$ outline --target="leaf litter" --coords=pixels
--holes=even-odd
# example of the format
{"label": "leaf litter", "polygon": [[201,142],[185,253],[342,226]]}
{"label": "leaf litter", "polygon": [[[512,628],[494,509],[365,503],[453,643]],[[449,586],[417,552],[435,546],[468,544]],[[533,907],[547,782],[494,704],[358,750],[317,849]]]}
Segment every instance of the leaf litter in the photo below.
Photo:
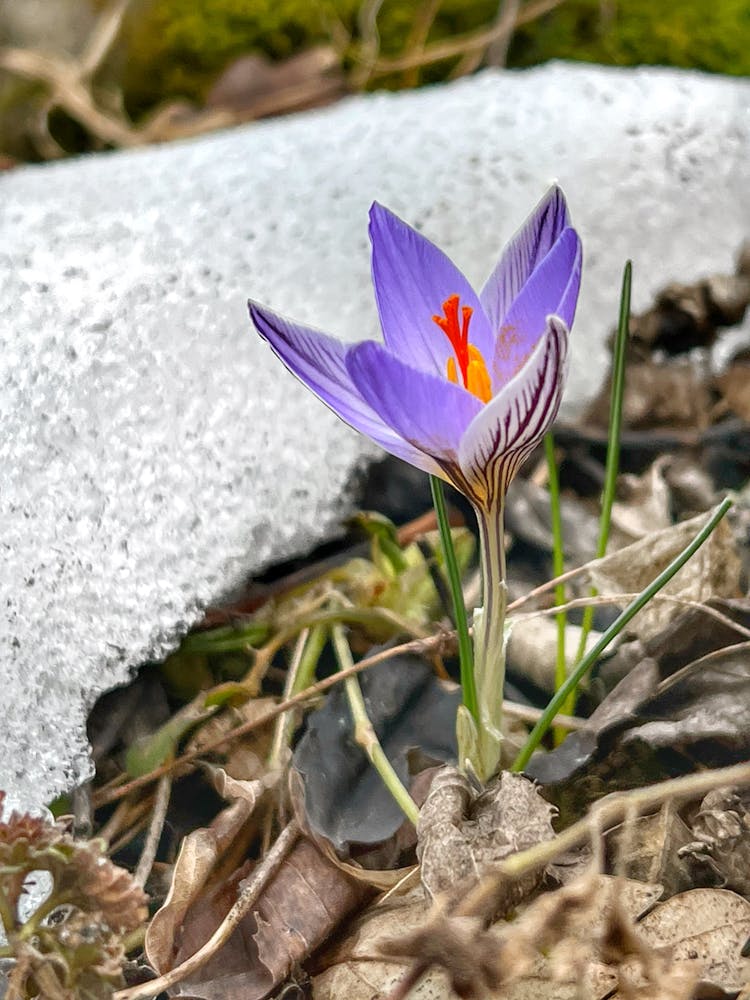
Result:
{"label": "leaf litter", "polygon": [[[62,827],[13,816],[1,825],[0,897],[13,966],[8,996],[145,998],[154,994],[259,1000],[292,989],[315,1000],[413,996],[425,998],[721,997],[750,996],[750,604],[750,497],[740,492],[734,513],[600,660],[580,694],[567,739],[534,755],[524,776],[507,773],[485,789],[455,770],[456,662],[441,556],[429,514],[397,529],[402,509],[362,517],[338,549],[253,585],[230,606],[214,610],[166,664],[149,666],[129,688],[107,695],[91,716],[98,779],[59,807],[75,816]],[[571,639],[596,586],[594,636],[689,542],[727,488],[742,488],[750,475],[750,351],[744,317],[750,297],[750,258],[744,250],[736,274],[666,288],[643,315],[631,317],[619,482],[608,554],[594,562],[610,388],[606,384],[579,425],[556,428],[562,498]],[[553,688],[555,653],[549,580],[553,546],[544,469],[534,458],[508,493],[508,583],[514,618],[506,696],[518,701],[516,718],[533,718]],[[347,701],[328,647],[315,648],[312,633],[345,622],[353,651],[382,660],[360,676],[368,716],[395,770],[422,809],[417,829],[405,820],[354,738]],[[22,901],[24,882],[49,854],[54,875],[77,902],[41,917],[37,927],[6,911]],[[101,879],[87,896],[92,866],[80,866],[88,818],[101,839],[102,871],[128,908],[117,922]],[[454,496],[451,521],[469,589],[475,545]],[[150,919],[128,875],[152,842]],[[292,650],[298,643],[305,684],[288,687]],[[392,494],[418,496],[407,472],[389,461],[382,468],[408,485]],[[713,360],[731,334],[738,345],[717,370]],[[507,741],[523,741],[523,724],[514,722]],[[166,819],[157,820],[159,794],[167,796]],[[273,721],[293,697],[283,728]]]}

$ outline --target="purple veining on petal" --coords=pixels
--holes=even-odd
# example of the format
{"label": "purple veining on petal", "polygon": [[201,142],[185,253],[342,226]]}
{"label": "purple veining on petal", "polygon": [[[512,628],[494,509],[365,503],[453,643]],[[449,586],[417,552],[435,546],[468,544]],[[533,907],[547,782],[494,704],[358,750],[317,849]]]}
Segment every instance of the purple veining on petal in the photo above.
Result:
{"label": "purple veining on petal", "polygon": [[567,228],[531,274],[504,317],[498,331],[494,355],[490,371],[496,392],[518,373],[534,350],[547,325],[547,315],[558,315],[568,328],[572,324],[580,281],[581,265],[581,245],[575,229]]}
{"label": "purple veining on petal", "polygon": [[433,459],[412,446],[383,421],[359,393],[353,383],[346,366],[347,346],[325,334],[292,322],[252,301],[249,304],[250,316],[257,330],[288,369],[308,387],[331,409],[348,424],[369,437],[390,453],[429,473],[435,473],[439,470]]}
{"label": "purple veining on petal", "polygon": [[387,425],[421,451],[433,455],[440,465],[456,463],[459,444],[466,429],[482,408],[482,403],[473,395],[442,377],[414,369],[393,355],[384,347],[373,342],[365,342],[350,349],[346,358],[346,366],[359,393]]}
{"label": "purple veining on petal", "polygon": [[499,261],[479,295],[493,331],[497,331],[503,319],[531,274],[555,244],[562,233],[570,224],[566,203],[562,191],[556,185],[551,188],[505,247]]}
{"label": "purple veining on petal", "polygon": [[442,303],[452,295],[459,295],[461,305],[473,309],[468,338],[487,359],[492,356],[494,338],[479,298],[459,270],[440,249],[385,208],[376,203],[371,207],[369,232],[372,243],[372,276],[385,342],[389,350],[414,368],[440,375],[445,375],[447,358],[452,354],[450,343],[432,319],[433,315],[442,315]]}
{"label": "purple veining on petal", "polygon": [[548,316],[545,332],[525,366],[478,415],[467,429],[459,447],[459,464],[477,502],[491,504],[501,499],[521,464],[540,441],[557,414],[562,396],[567,370],[568,346],[568,329],[559,317]]}

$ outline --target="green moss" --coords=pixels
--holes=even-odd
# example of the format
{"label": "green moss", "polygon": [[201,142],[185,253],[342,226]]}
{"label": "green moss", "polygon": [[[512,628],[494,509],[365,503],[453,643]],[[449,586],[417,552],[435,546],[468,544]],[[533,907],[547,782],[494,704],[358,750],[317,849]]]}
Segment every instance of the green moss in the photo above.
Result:
{"label": "green moss", "polygon": [[616,4],[612,22],[608,24],[602,21],[600,0],[568,0],[565,4],[538,21],[519,30],[511,47],[511,60],[514,65],[527,66],[553,58],[572,59],[626,66],[644,64],[676,66],[729,74],[744,75],[750,73],[750,6],[746,0],[682,0],[679,4],[669,0],[623,0]]}
{"label": "green moss", "polygon": [[[327,36],[325,7],[311,0],[140,0],[132,9],[124,32],[128,55],[124,83],[129,106],[137,111],[168,97],[186,97],[198,101],[220,72],[232,59],[249,52],[261,52],[274,58],[284,58]],[[350,6],[356,10],[356,0],[350,0]],[[337,0],[339,6],[347,0]]]}
{"label": "green moss", "polygon": [[[357,12],[364,0],[135,0],[125,32],[128,53],[124,83],[130,110],[140,112],[164,99],[181,96],[198,101],[228,62],[246,52],[261,52],[280,60],[311,45],[329,40],[331,20],[339,20],[356,39]],[[616,0],[611,24],[603,20],[601,0],[567,0],[559,8],[519,30],[510,49],[510,65],[529,66],[554,58],[583,60],[617,65],[654,64],[690,67],[730,74],[750,73],[750,4],[745,0],[644,0]],[[432,42],[489,24],[497,11],[497,0],[443,0],[428,39]],[[384,0],[378,19],[382,55],[401,54],[423,0]],[[454,63],[444,62],[423,70],[419,82],[445,78]],[[403,85],[407,78],[399,76],[377,84]]]}

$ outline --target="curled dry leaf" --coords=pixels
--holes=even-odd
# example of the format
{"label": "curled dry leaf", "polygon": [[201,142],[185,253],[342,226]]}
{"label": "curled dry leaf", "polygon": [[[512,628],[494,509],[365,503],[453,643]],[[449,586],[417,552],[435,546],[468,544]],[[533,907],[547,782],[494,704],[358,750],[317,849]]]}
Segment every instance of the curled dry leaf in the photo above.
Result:
{"label": "curled dry leaf", "polygon": [[210,827],[196,830],[184,838],[174,868],[170,890],[163,905],[154,916],[146,933],[145,948],[149,962],[160,974],[172,968],[176,954],[179,949],[182,927],[191,906],[205,890],[211,876],[252,813],[266,785],[262,781],[240,782],[229,777],[222,769],[212,768],[209,772],[218,793],[231,800],[231,804],[216,817]]}
{"label": "curled dry leaf", "polygon": [[[293,967],[326,939],[337,924],[369,895],[369,891],[326,859],[312,842],[299,839],[277,873],[272,877],[253,910],[245,916],[225,945],[198,971],[178,985],[176,994],[209,1000],[259,1000],[286,979]],[[216,767],[210,771],[217,791],[233,800],[207,830],[199,830],[186,837],[176,863],[171,890],[163,907],[153,918],[146,937],[147,958],[160,974],[172,969],[195,953],[211,936],[240,894],[245,879],[253,873],[249,861],[227,874],[221,868],[236,841],[245,836],[246,825],[269,781],[238,781]]]}
{"label": "curled dry leaf", "polygon": [[[485,790],[477,791],[466,776],[453,767],[446,767],[436,775],[420,815],[417,831],[422,880],[425,889],[432,896],[455,890],[464,891],[479,880],[484,871],[507,856],[553,838],[552,820],[555,809],[541,797],[536,786],[521,775],[505,772]],[[510,887],[508,899],[500,905],[501,910],[516,906],[536,888],[544,873],[535,870]]]}
{"label": "curled dry leaf", "polygon": [[[252,911],[245,916],[227,942],[202,968],[179,984],[179,994],[202,1000],[260,1000],[283,982],[297,966],[322,944],[345,918],[371,896],[371,891],[347,875],[325,858],[311,841],[300,838],[266,886]],[[179,946],[172,962],[175,966],[195,953],[207,940],[226,915],[252,872],[252,865],[246,864],[198,900],[187,914],[180,931]]]}
{"label": "curled dry leaf", "polygon": [[750,792],[746,789],[720,789],[708,793],[703,800],[699,811],[691,823],[692,833],[697,841],[686,845],[683,852],[709,864],[721,880],[724,887],[732,889],[750,900]]}

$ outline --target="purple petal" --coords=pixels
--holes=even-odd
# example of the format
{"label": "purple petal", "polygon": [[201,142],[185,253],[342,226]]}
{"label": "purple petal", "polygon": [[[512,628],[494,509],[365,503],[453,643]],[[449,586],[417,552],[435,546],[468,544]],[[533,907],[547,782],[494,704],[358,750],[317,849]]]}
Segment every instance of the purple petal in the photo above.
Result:
{"label": "purple petal", "polygon": [[495,391],[511,380],[531,355],[547,326],[547,317],[551,314],[559,316],[568,328],[572,325],[580,282],[582,253],[580,241],[576,232],[569,227],[562,234],[549,252],[531,274],[504,317],[498,332],[491,372]]}
{"label": "purple petal", "polygon": [[369,437],[390,453],[429,473],[440,472],[435,462],[427,455],[421,453],[386,425],[361,396],[353,383],[346,366],[347,347],[336,339],[288,320],[252,301],[248,304],[251,318],[257,330],[288,369],[319,397],[331,409],[348,424]]}
{"label": "purple petal", "polygon": [[417,370],[404,363],[379,344],[367,341],[351,348],[346,357],[346,366],[359,392],[392,430],[422,452],[432,455],[440,463],[455,465],[460,441],[466,429],[482,407],[481,401],[464,389],[442,377]]}
{"label": "purple petal", "polygon": [[500,501],[517,470],[538,443],[557,415],[564,387],[567,366],[568,329],[558,317],[550,316],[547,321],[547,329],[525,366],[481,411],[468,428],[460,444],[459,464],[470,488],[470,497],[476,503],[489,506]]}
{"label": "purple petal", "polygon": [[431,318],[435,315],[443,316],[442,305],[452,294],[460,296],[460,305],[472,307],[473,313],[469,328],[469,339],[487,359],[492,357],[494,338],[479,298],[459,270],[440,249],[385,208],[374,202],[370,212],[370,236],[372,244],[372,272],[377,304],[386,345],[392,353],[414,368],[443,376],[445,372],[447,359],[453,352],[447,337]]}
{"label": "purple petal", "polygon": [[570,226],[566,202],[561,189],[555,185],[546,194],[506,246],[496,267],[480,293],[481,300],[493,331],[498,330],[511,305],[532,273],[554,245],[564,230]]}

